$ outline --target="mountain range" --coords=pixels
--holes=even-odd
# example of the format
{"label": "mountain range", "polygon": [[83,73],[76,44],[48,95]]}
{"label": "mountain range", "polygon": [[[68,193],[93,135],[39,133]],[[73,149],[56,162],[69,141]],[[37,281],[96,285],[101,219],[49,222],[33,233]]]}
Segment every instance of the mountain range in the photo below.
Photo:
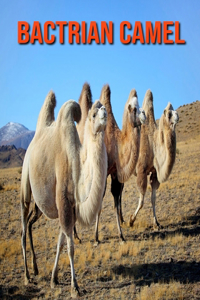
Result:
{"label": "mountain range", "polygon": [[0,129],[0,146],[5,145],[14,145],[17,149],[20,148],[27,149],[35,133],[35,132],[30,130],[24,126],[18,123],[10,122],[1,128]]}

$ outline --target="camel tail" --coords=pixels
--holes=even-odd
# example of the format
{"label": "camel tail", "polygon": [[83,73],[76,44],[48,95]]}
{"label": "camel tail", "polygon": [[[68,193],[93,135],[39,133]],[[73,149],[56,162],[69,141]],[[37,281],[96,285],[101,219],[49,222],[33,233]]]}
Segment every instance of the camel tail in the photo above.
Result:
{"label": "camel tail", "polygon": [[38,119],[36,130],[37,131],[41,129],[49,126],[53,123],[55,119],[54,114],[54,110],[56,106],[56,100],[55,93],[52,91],[50,91],[47,95],[45,99],[44,103],[41,109]]}

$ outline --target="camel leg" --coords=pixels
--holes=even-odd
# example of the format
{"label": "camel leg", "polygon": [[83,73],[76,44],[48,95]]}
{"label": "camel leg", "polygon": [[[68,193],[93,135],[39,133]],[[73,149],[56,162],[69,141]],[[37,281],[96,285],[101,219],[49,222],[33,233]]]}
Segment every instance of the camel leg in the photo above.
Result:
{"label": "camel leg", "polygon": [[[97,215],[96,217],[95,230],[95,241],[94,246],[98,246],[99,242],[100,244],[98,233],[99,219],[100,219],[101,209],[100,210]],[[107,180],[106,179],[105,186],[103,197],[104,198],[106,191],[107,184]]]}
{"label": "camel leg", "polygon": [[51,283],[51,288],[54,288],[57,283],[58,285],[58,279],[57,281],[58,273],[58,265],[59,257],[64,245],[65,239],[65,234],[61,231],[63,230],[60,230],[57,246],[56,258],[55,260],[54,267],[52,272]]}
{"label": "camel leg", "polygon": [[151,190],[152,188],[151,197],[151,201],[153,210],[154,222],[154,228],[159,228],[160,226],[160,225],[157,219],[156,214],[155,206],[156,198],[156,191],[159,187],[160,183],[158,182],[157,177],[156,171],[155,171],[151,173],[150,178]]}
{"label": "camel leg", "polygon": [[57,247],[57,250],[56,257],[52,274],[51,281],[51,288],[54,288],[55,286],[58,282],[57,278],[58,276],[58,265],[59,257],[64,245],[65,240],[65,236],[67,239],[68,255],[69,255],[71,271],[71,294],[72,298],[76,298],[79,293],[79,290],[75,275],[74,262],[74,245],[73,241],[72,234],[68,235],[63,233],[62,228],[60,231]]}
{"label": "camel leg", "polygon": [[20,195],[21,209],[22,227],[22,234],[21,239],[23,256],[24,260],[25,274],[25,285],[27,285],[29,283],[30,277],[27,264],[26,247],[26,237],[27,225],[28,215],[31,198],[31,190],[29,181],[27,175],[27,179],[26,179],[22,181],[24,184],[21,189],[21,197]]}
{"label": "camel leg", "polygon": [[[80,243],[81,243],[81,239],[79,237],[77,233],[76,227],[74,224],[74,238],[78,240],[79,242]],[[74,218],[76,221],[75,209],[74,207]]]}
{"label": "camel leg", "polygon": [[123,243],[125,240],[123,236],[120,224],[120,213],[123,220],[121,208],[121,195],[123,188],[123,184],[118,181],[117,174],[116,176],[112,176],[111,187],[111,192],[114,198],[114,203],[116,211],[117,226],[118,226],[119,237]]}
{"label": "camel leg", "polygon": [[75,275],[74,262],[74,245],[73,241],[72,234],[70,235],[66,235],[67,241],[68,253],[70,261],[71,273],[71,297],[76,299],[79,294],[79,288],[76,279]]}
{"label": "camel leg", "polygon": [[143,206],[144,204],[144,197],[145,195],[140,194],[140,196],[138,206],[133,217],[133,215],[130,216],[130,224],[129,222],[130,227],[133,227],[133,225],[136,219],[138,213]]}
{"label": "camel leg", "polygon": [[[30,213],[28,217],[28,230],[30,243],[32,254],[32,264],[35,276],[38,275],[38,269],[36,261],[36,258],[34,250],[32,235],[32,225],[39,219],[42,214],[42,213],[39,209],[35,203],[34,208]],[[33,211],[34,213],[34,214],[32,218],[31,218]]]}
{"label": "camel leg", "polygon": [[95,230],[95,241],[94,246],[97,246],[100,242],[98,236],[98,228],[99,222],[101,211],[102,210],[100,210],[96,217]]}
{"label": "camel leg", "polygon": [[152,189],[151,196],[151,201],[153,210],[154,222],[154,228],[159,228],[160,226],[159,222],[157,220],[155,207],[156,197],[156,189]]}
{"label": "camel leg", "polygon": [[119,197],[119,212],[120,222],[121,224],[125,223],[122,212],[121,199],[122,201],[122,193],[124,186],[124,184],[121,184],[121,189]]}
{"label": "camel leg", "polygon": [[79,294],[79,290],[75,275],[74,264],[74,249],[73,234],[73,230],[75,223],[75,216],[73,207],[69,200],[66,196],[67,192],[65,186],[64,186],[60,184],[64,182],[62,178],[57,182],[61,183],[57,185],[56,197],[58,205],[58,213],[61,229],[57,246],[57,251],[56,258],[52,274],[51,284],[52,288],[56,282],[58,261],[59,259],[60,252],[63,246],[64,242],[64,236],[65,236],[67,240],[68,254],[70,262],[71,272],[71,296],[72,298],[76,298]]}
{"label": "camel leg", "polygon": [[81,243],[81,239],[79,237],[77,233],[76,226],[74,224],[74,238],[78,240],[79,242],[80,243]]}
{"label": "camel leg", "polygon": [[147,175],[145,169],[146,168],[142,165],[140,163],[138,167],[137,182],[137,186],[140,194],[138,206],[134,214],[134,217],[132,214],[130,217],[130,221],[129,223],[130,227],[133,227],[133,225],[136,219],[138,213],[143,206],[144,204],[144,199],[147,187]]}

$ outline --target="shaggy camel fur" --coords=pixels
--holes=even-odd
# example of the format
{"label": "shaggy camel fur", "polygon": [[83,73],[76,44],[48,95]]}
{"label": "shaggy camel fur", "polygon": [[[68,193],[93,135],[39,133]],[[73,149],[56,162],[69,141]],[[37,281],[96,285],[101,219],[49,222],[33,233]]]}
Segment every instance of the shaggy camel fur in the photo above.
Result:
{"label": "shaggy camel fur", "polygon": [[[61,107],[56,121],[54,121],[54,110],[56,103],[55,96],[51,91],[46,98],[39,116],[35,135],[26,153],[22,171],[21,198],[22,228],[22,245],[25,268],[25,284],[28,284],[30,278],[27,265],[26,250],[26,240],[27,220],[29,217],[29,231],[33,223],[39,218],[42,213],[51,219],[59,218],[60,228],[60,232],[58,240],[56,258],[52,274],[51,283],[52,288],[57,283],[58,263],[60,252],[64,244],[65,238],[67,239],[68,253],[70,261],[71,271],[71,293],[72,297],[76,297],[78,293],[78,285],[76,281],[74,267],[74,257],[73,230],[76,219],[83,225],[89,225],[93,220],[100,210],[104,191],[107,173],[107,156],[104,141],[104,136],[107,119],[107,114],[104,106],[101,105],[99,101],[95,102],[88,114],[85,126],[84,135],[84,141],[82,147],[81,145],[74,121],[78,122],[81,116],[81,112],[79,104],[72,100],[68,101]],[[32,192],[35,203],[34,215],[28,217],[29,206],[31,201],[31,194]],[[30,232],[33,261],[34,273],[37,274],[38,272],[32,240],[32,235]]]}
{"label": "shaggy camel fur", "polygon": [[[136,91],[133,89],[130,94],[125,106],[123,120],[122,132],[119,128],[115,120],[112,110],[110,99],[110,87],[106,84],[101,91],[100,101],[106,108],[108,116],[107,125],[105,133],[105,142],[108,158],[108,170],[107,175],[111,175],[112,182],[111,183],[111,191],[114,198],[118,230],[121,241],[124,241],[124,239],[119,221],[123,222],[121,206],[121,198],[124,182],[128,180],[135,170],[139,152],[140,130],[140,126],[145,120],[145,115],[143,110],[140,111]],[[101,211],[100,210],[96,220],[95,233],[95,240],[97,245],[99,243],[98,234],[98,229],[99,219]],[[85,96],[84,101],[79,102],[82,111],[86,110],[88,105],[87,100]],[[79,136],[81,133],[78,128]],[[89,90],[89,85],[87,87]]]}
{"label": "shaggy camel fur", "polygon": [[167,180],[172,170],[175,161],[176,151],[176,137],[175,128],[179,118],[178,113],[174,111],[172,106],[169,102],[160,119],[158,127],[155,121],[154,114],[152,91],[148,90],[145,95],[143,103],[143,108],[147,117],[145,124],[141,126],[140,151],[138,161],[136,168],[137,178],[137,185],[140,194],[139,203],[134,215],[131,215],[130,220],[130,226],[132,226],[140,209],[143,207],[145,194],[147,187],[147,176],[150,175],[151,194],[151,198],[154,220],[154,226],[160,227],[156,217],[155,207],[156,195],[156,191],[161,183]]}

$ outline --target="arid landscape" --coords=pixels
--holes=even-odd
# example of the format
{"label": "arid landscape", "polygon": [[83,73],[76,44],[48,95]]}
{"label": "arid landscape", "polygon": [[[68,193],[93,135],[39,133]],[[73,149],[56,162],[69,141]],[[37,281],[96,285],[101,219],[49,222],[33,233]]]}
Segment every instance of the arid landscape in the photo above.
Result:
{"label": "arid landscape", "polygon": [[[129,219],[137,207],[139,194],[136,187],[136,179],[133,175],[125,185],[122,196],[122,208],[125,221],[122,228],[126,242],[122,244],[119,240],[113,198],[110,192],[110,178],[108,178],[106,194],[103,201],[99,232],[101,244],[94,246],[94,224],[89,228],[83,228],[77,223],[77,230],[82,242],[75,241],[75,269],[80,290],[80,299],[135,299],[139,300],[182,299],[200,299],[200,159],[200,100],[190,104],[181,106],[178,110],[179,116],[179,122],[176,129],[177,138],[176,161],[172,173],[167,181],[161,185],[157,193],[156,210],[158,220],[163,227],[157,231],[153,227],[153,215],[150,198],[150,187],[148,188],[144,205],[138,216],[133,228],[129,228]],[[6,168],[0,170],[0,226],[1,230],[0,241],[0,299],[70,299],[71,279],[71,273],[66,246],[63,250],[59,262],[58,286],[52,290],[50,286],[51,272],[54,264],[59,227],[58,220],[52,221],[43,216],[38,221],[33,227],[33,238],[39,271],[39,275],[35,277],[32,270],[29,241],[27,237],[27,257],[32,282],[28,286],[24,286],[24,269],[21,245],[20,185],[21,181],[21,167]]]}

